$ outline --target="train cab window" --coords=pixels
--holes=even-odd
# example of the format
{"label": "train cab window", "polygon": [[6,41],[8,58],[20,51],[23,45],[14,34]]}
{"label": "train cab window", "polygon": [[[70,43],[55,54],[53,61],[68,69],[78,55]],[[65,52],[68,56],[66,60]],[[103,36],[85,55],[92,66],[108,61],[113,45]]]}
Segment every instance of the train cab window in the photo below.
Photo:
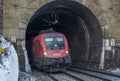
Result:
{"label": "train cab window", "polygon": [[39,48],[41,48],[41,45],[39,41],[37,40],[36,42],[36,46]]}
{"label": "train cab window", "polygon": [[50,37],[46,37],[48,38],[45,38],[46,48],[49,50],[53,49],[53,46],[54,42],[53,44],[54,38]]}
{"label": "train cab window", "polygon": [[64,47],[64,38],[62,37],[47,37],[45,38],[46,48],[49,50],[62,49],[64,49],[65,45]]}
{"label": "train cab window", "polygon": [[63,47],[64,49],[64,41],[63,37],[56,37],[55,40],[57,43],[58,47],[62,49]]}

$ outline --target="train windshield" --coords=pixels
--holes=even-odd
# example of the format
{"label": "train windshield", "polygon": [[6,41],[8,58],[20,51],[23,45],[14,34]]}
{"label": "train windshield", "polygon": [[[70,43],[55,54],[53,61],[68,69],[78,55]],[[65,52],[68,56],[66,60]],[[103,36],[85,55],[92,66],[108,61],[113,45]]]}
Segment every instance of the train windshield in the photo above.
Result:
{"label": "train windshield", "polygon": [[65,45],[64,47],[64,38],[62,37],[47,37],[45,38],[46,48],[49,50],[62,49],[64,49]]}

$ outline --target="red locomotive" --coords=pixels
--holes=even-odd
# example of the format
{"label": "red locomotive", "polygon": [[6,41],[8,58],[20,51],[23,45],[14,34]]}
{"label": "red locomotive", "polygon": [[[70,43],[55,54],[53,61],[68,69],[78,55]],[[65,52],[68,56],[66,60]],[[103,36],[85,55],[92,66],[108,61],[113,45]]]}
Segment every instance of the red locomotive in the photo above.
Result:
{"label": "red locomotive", "polygon": [[60,68],[66,68],[66,66],[70,66],[71,64],[71,57],[69,53],[68,43],[66,37],[61,33],[54,32],[50,32],[48,33],[44,33],[40,34],[33,39],[32,39],[31,43],[32,41],[32,63],[33,65],[31,66],[34,66],[40,69],[47,69],[47,70],[51,68],[55,68],[53,70]]}

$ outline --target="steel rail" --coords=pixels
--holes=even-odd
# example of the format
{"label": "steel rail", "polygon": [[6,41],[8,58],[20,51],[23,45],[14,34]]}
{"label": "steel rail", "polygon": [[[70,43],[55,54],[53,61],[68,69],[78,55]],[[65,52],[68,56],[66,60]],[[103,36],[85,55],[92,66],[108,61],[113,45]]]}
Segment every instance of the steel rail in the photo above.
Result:
{"label": "steel rail", "polygon": [[59,80],[50,74],[50,75],[47,76],[49,77],[54,81],[59,81]]}
{"label": "steel rail", "polygon": [[68,70],[82,74],[86,75],[100,79],[104,81],[111,81],[111,80],[104,78],[103,77],[92,74],[80,71],[80,70],[73,68],[68,68]]}
{"label": "steel rail", "polygon": [[78,80],[79,81],[86,81],[78,77],[66,72],[67,71],[63,71],[63,73],[71,77],[73,77],[73,78]]}
{"label": "steel rail", "polygon": [[83,70],[92,71],[90,72],[95,72],[103,74],[114,77],[120,78],[120,75],[114,74],[110,72],[103,71],[90,69],[78,67],[72,66],[72,68],[75,68]]}

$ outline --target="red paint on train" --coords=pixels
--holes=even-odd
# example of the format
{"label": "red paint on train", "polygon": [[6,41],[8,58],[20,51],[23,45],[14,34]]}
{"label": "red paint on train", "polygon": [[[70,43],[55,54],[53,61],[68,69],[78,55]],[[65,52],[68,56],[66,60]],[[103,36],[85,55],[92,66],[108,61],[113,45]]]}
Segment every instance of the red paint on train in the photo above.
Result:
{"label": "red paint on train", "polygon": [[[56,66],[56,65],[60,66],[64,65],[63,66],[69,65],[67,66],[71,65],[71,58],[69,52],[68,44],[67,39],[64,35],[65,34],[54,32],[49,32],[51,33],[46,33],[40,34],[33,39],[32,40],[32,51],[33,63],[37,63],[38,63],[40,67],[43,66],[54,66],[52,65]],[[33,64],[35,65],[37,64]]]}

